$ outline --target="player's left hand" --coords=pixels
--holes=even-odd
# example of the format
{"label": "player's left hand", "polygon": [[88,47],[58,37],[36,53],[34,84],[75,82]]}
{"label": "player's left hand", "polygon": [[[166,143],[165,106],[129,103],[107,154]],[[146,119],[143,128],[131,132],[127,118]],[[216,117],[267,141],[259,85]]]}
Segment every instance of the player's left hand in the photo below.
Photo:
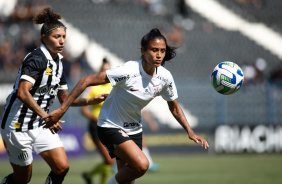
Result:
{"label": "player's left hand", "polygon": [[59,109],[56,110],[52,112],[48,115],[42,118],[45,122],[43,124],[43,128],[50,128],[54,125],[58,123],[63,123],[65,122],[59,119],[63,116],[64,113]]}
{"label": "player's left hand", "polygon": [[208,142],[206,140],[199,136],[194,133],[190,134],[189,133],[189,138],[194,141],[194,142],[198,144],[199,143],[201,143],[201,146],[205,148],[206,149],[209,147]]}
{"label": "player's left hand", "polygon": [[58,123],[52,125],[49,129],[53,135],[54,134],[58,132],[58,131],[62,131],[62,127],[61,127],[60,123],[64,123],[60,120],[60,122],[56,122]]}
{"label": "player's left hand", "polygon": [[89,104],[92,105],[98,104],[104,101],[105,101],[105,100],[108,96],[110,94],[105,93],[103,94],[97,95],[94,97],[90,99],[89,100]]}

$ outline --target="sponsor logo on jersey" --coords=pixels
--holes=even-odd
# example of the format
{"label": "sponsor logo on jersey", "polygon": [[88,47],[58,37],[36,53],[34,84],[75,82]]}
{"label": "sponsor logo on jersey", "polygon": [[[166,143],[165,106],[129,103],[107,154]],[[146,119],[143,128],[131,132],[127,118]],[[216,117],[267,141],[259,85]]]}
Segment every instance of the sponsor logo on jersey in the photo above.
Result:
{"label": "sponsor logo on jersey", "polygon": [[19,129],[22,123],[18,122],[16,122],[14,126],[14,127],[18,129],[18,127]]}
{"label": "sponsor logo on jersey", "polygon": [[45,71],[47,72],[44,74],[48,75],[52,75],[52,69],[51,68],[47,68]]}
{"label": "sponsor logo on jersey", "polygon": [[50,87],[49,91],[49,95],[52,96],[57,96],[58,91],[57,87]]}
{"label": "sponsor logo on jersey", "polygon": [[128,75],[120,77],[118,77],[114,78],[115,82],[117,82],[127,79],[129,79],[131,77]]}
{"label": "sponsor logo on jersey", "polygon": [[135,122],[130,123],[126,122],[124,122],[123,126],[126,127],[131,127],[129,126],[134,127],[140,127],[140,124]]}
{"label": "sponsor logo on jersey", "polygon": [[49,88],[47,85],[42,87],[39,89],[39,91],[40,95],[44,95],[48,92]]}
{"label": "sponsor logo on jersey", "polygon": [[122,130],[117,131],[120,133],[122,133],[120,134],[124,137],[130,137]]}
{"label": "sponsor logo on jersey", "polygon": [[146,95],[150,95],[149,89],[147,88],[145,88],[145,92],[142,94]]}
{"label": "sponsor logo on jersey", "polygon": [[139,91],[139,89],[130,88],[130,91]]}
{"label": "sponsor logo on jersey", "polygon": [[169,80],[167,79],[166,79],[160,76],[157,76],[157,79],[162,80],[160,81],[166,82]]}
{"label": "sponsor logo on jersey", "polygon": [[54,86],[50,86],[46,85],[47,86],[44,86],[40,88],[39,89],[39,94],[41,95],[45,95],[47,93],[51,96],[57,96],[58,88],[57,90],[58,86],[59,85]]}
{"label": "sponsor logo on jersey", "polygon": [[142,75],[140,74],[142,73],[137,73],[135,74],[134,74],[130,77],[134,78]]}

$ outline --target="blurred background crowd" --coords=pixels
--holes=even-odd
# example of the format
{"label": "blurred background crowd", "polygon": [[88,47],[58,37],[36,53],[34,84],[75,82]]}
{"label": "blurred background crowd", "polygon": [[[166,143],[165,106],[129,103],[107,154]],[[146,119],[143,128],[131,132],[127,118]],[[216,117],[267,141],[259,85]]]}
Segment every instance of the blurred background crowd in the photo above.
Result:
{"label": "blurred background crowd", "polygon": [[[176,59],[165,65],[174,76],[179,92],[179,100],[191,115],[197,119],[197,128],[209,128],[219,124],[280,124],[282,119],[281,111],[282,107],[281,83],[282,79],[282,70],[281,57],[237,31],[227,30],[218,26],[213,22],[202,15],[195,8],[193,0],[98,0],[73,0],[68,2],[52,0],[48,1],[42,0],[0,0],[0,84],[13,84],[17,73],[23,59],[27,53],[40,45],[40,28],[32,22],[33,16],[46,6],[50,6],[57,12],[63,15],[64,21],[76,28],[89,39],[116,56],[123,62],[140,58],[140,41],[143,35],[155,27],[159,28],[166,36],[170,45],[178,47]],[[276,32],[281,36],[282,24],[280,20],[281,14],[282,2],[278,1],[258,0],[214,0],[219,4],[251,23],[259,23]],[[216,93],[210,85],[210,75],[214,67],[222,61],[232,61],[241,66],[245,75],[245,79],[242,89],[236,94],[227,97]],[[86,48],[75,57],[67,47],[64,51],[64,64],[70,89],[82,77],[96,72],[95,65],[95,56],[87,54]],[[76,111],[71,109],[69,115],[70,124],[85,120]],[[74,35],[68,35],[71,28],[67,29],[67,43]],[[81,47],[78,41],[73,47]],[[160,122],[161,118],[155,115],[156,119]],[[2,102],[1,107],[5,106]],[[103,57],[107,57],[106,53]]]}
{"label": "blurred background crowd", "polygon": [[[127,61],[140,59],[140,43],[142,36],[155,27],[161,30],[170,45],[178,48],[176,57],[170,62],[166,62],[165,66],[173,75],[179,95],[178,100],[193,130],[208,140],[210,148],[205,150],[187,139],[187,134],[174,119],[168,110],[166,102],[159,97],[153,100],[146,108],[158,125],[153,129],[145,117],[143,126],[146,137],[146,143],[152,153],[157,153],[156,164],[162,164],[159,174],[147,175],[142,183],[150,183],[161,178],[163,183],[186,183],[190,181],[200,183],[230,183],[262,183],[281,183],[281,155],[276,153],[264,158],[267,154],[253,155],[245,157],[240,162],[239,158],[246,155],[233,153],[268,153],[282,151],[282,45],[282,0],[114,0],[70,0],[66,1],[50,0],[0,0],[0,116],[2,116],[6,98],[11,91],[20,66],[26,54],[40,45],[40,26],[33,24],[32,17],[45,7],[49,6],[63,17],[62,22],[67,26],[67,39],[63,54],[63,62],[70,91],[81,78],[99,71],[103,59],[107,59],[113,68]],[[68,157],[80,157],[80,159],[69,159],[73,166],[67,179],[71,183],[82,183],[80,174],[99,160],[92,157],[96,149],[87,131],[88,119],[82,115],[80,108],[71,107],[62,119],[67,122],[62,125],[64,130],[59,133]],[[244,71],[244,83],[240,90],[234,94],[225,96],[216,92],[211,85],[210,76],[215,66],[222,61],[231,61],[237,63]],[[40,183],[49,169],[46,164],[47,171],[38,166],[46,165],[39,161],[34,171],[33,183]],[[0,160],[7,157],[4,145],[0,138]],[[4,164],[9,165],[6,158],[0,168],[0,176],[9,174]],[[163,153],[184,153],[189,161],[178,155],[168,155]],[[56,100],[50,110],[58,108],[60,104]],[[210,154],[207,158],[206,153],[232,153],[227,157],[223,154]],[[199,157],[187,153],[205,153]],[[83,160],[82,155],[92,154]],[[172,159],[180,159],[173,163]]]}

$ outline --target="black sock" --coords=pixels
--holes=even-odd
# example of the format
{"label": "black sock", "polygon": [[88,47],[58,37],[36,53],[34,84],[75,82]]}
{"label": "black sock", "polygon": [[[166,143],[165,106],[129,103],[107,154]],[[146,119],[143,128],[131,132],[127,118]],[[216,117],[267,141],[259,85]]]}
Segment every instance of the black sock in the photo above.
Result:
{"label": "black sock", "polygon": [[45,184],[62,184],[62,183],[64,179],[65,175],[58,175],[51,171],[48,176],[45,182]]}
{"label": "black sock", "polygon": [[13,175],[14,174],[11,174],[7,176],[2,180],[3,183],[4,179],[6,179],[5,184],[14,184]]}

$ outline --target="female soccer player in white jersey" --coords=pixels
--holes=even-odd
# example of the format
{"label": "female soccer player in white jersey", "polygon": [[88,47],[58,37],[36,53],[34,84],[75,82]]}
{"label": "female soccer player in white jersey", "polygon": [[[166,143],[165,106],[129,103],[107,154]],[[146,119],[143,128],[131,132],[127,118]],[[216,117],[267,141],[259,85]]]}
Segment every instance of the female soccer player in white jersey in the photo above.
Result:
{"label": "female soccer player in white jersey", "polygon": [[122,66],[92,75],[81,79],[64,102],[61,107],[44,118],[46,121],[45,127],[49,127],[58,121],[67,110],[71,104],[84,90],[88,86],[93,86],[110,82],[113,88],[103,105],[99,116],[98,127],[98,134],[101,141],[107,148],[111,157],[117,157],[118,172],[107,184],[134,183],[135,179],[140,177],[145,174],[149,166],[148,160],[141,149],[142,145],[142,136],[141,111],[147,104],[157,96],[161,95],[167,102],[170,110],[174,117],[187,132],[190,139],[202,145],[205,149],[209,147],[207,141],[194,133],[190,127],[186,118],[176,99],[178,98],[176,87],[171,73],[162,66],[167,61],[173,58],[176,55],[174,49],[167,45],[166,38],[162,35],[158,29],[153,29],[143,37],[141,41],[141,47],[142,59],[135,61],[128,61]]}
{"label": "female soccer player in white jersey", "polygon": [[[48,6],[35,16],[34,21],[37,24],[43,24],[41,31],[41,37],[42,45],[30,53],[26,56],[18,73],[13,92],[8,96],[7,101],[2,119],[1,128],[1,133],[8,156],[13,169],[13,173],[4,178],[1,183],[6,183],[10,184],[19,183],[27,183],[30,181],[32,172],[32,151],[34,151],[42,157],[50,167],[51,171],[46,180],[46,184],[49,183],[58,184],[62,183],[69,169],[68,160],[62,143],[56,131],[63,130],[58,121],[50,129],[44,129],[42,117],[48,116],[49,107],[57,95],[61,103],[65,100],[68,94],[68,87],[64,75],[61,54],[63,50],[66,38],[66,27],[59,20],[62,16],[53,12]],[[104,100],[107,95],[103,94],[90,99],[76,99],[71,105],[79,106],[99,103]]]}

